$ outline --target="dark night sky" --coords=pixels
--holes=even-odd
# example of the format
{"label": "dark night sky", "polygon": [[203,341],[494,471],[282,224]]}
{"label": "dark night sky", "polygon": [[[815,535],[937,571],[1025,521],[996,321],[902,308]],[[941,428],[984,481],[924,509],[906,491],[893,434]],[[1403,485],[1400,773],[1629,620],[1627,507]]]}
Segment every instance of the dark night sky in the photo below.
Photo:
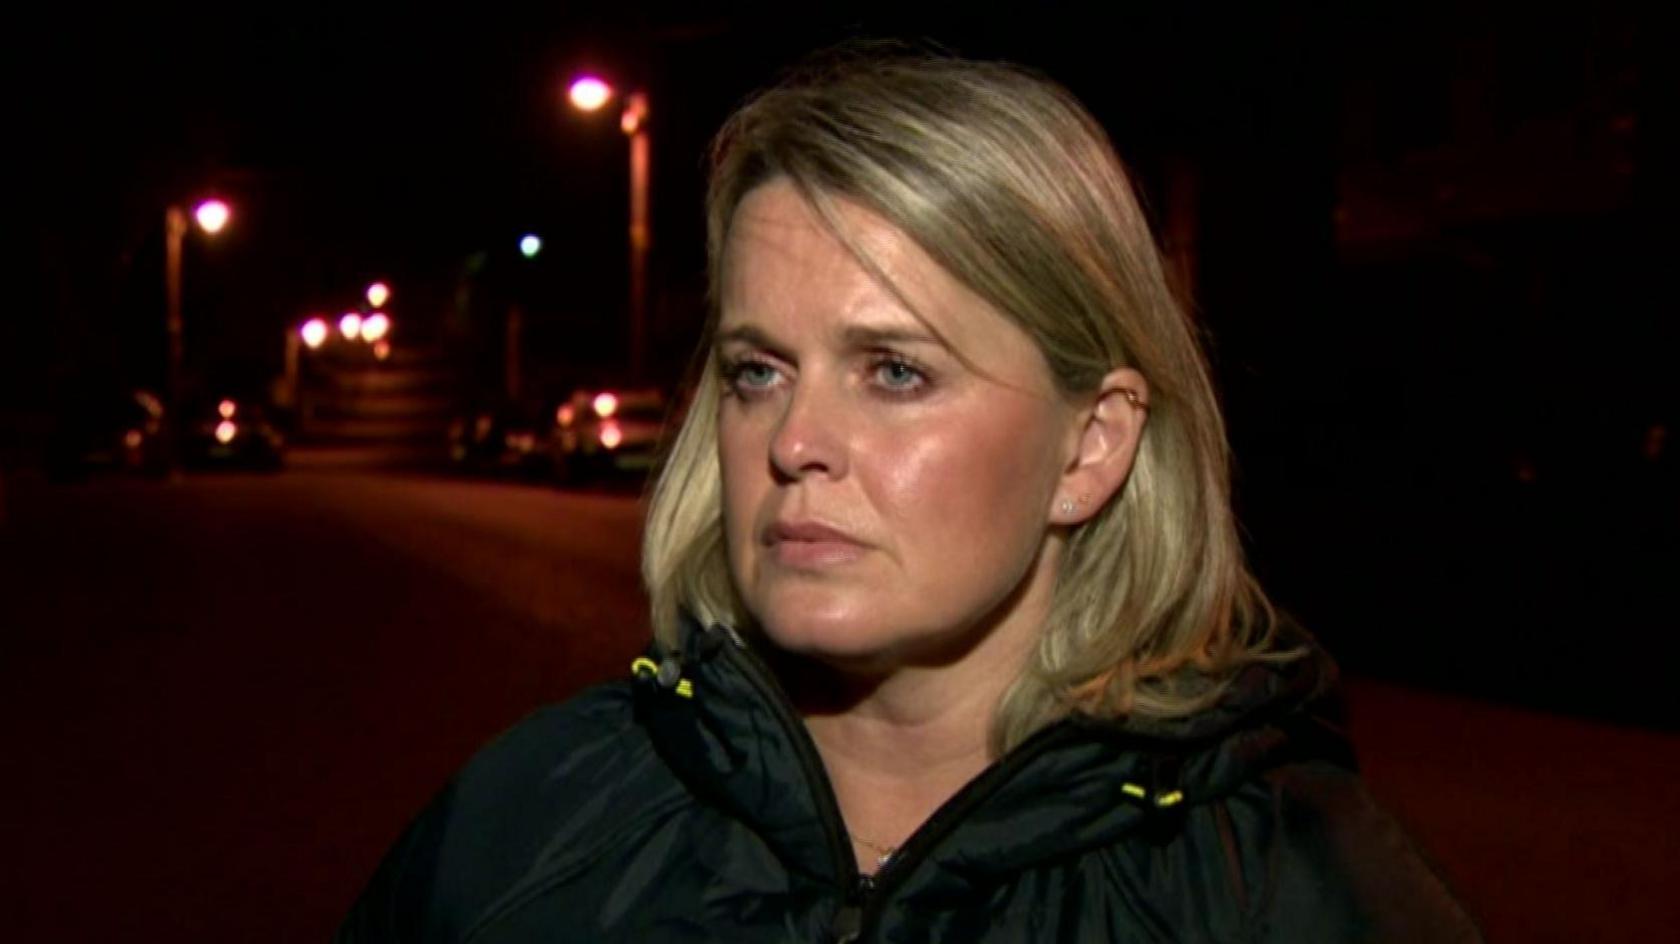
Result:
{"label": "dark night sky", "polygon": [[[1098,21],[1085,14],[1038,13],[1004,21],[974,13],[950,17],[895,11],[789,15],[770,5],[736,5],[680,15],[641,5],[616,13],[586,17],[557,4],[543,12],[454,9],[425,13],[303,6],[56,14],[13,35],[18,137],[25,216],[34,232],[30,308],[55,312],[55,325],[13,325],[11,349],[51,347],[53,371],[128,370],[135,350],[155,344],[144,324],[161,301],[161,207],[213,191],[235,204],[236,221],[222,237],[187,246],[189,347],[264,349],[279,326],[309,310],[341,304],[372,276],[393,278],[413,311],[416,286],[431,306],[442,305],[467,253],[507,245],[527,228],[551,240],[543,277],[579,311],[555,317],[607,318],[622,303],[625,148],[611,121],[571,113],[561,101],[565,78],[580,66],[592,66],[650,89],[654,104],[655,284],[693,291],[700,266],[701,162],[706,139],[736,101],[811,48],[856,35],[929,39],[971,54],[1008,56],[1049,70],[1115,118],[1116,137],[1143,150],[1164,125],[1204,121],[1208,108],[1182,107],[1212,75],[1199,66],[1231,59],[1218,46],[1241,36],[1239,24],[1188,41],[1196,17],[1140,12]],[[1170,95],[1150,81],[1176,75]]]}

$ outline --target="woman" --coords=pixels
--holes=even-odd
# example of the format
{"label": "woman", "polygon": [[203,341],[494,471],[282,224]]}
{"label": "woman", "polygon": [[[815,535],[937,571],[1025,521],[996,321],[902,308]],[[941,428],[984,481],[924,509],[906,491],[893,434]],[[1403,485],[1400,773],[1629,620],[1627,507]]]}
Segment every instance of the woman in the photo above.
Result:
{"label": "woman", "polygon": [[1229,506],[1224,431],[1193,331],[1169,294],[1146,224],[1101,128],[1057,86],[1012,67],[948,59],[868,56],[826,62],[745,105],[718,136],[708,201],[712,312],[701,384],[652,498],[643,560],[657,639],[630,679],[529,718],[472,761],[394,849],[344,927],[343,940],[826,941],[1458,940],[1477,933],[1447,892],[1361,787],[1325,708],[1334,670],[1303,634],[1281,625],[1245,567]]}

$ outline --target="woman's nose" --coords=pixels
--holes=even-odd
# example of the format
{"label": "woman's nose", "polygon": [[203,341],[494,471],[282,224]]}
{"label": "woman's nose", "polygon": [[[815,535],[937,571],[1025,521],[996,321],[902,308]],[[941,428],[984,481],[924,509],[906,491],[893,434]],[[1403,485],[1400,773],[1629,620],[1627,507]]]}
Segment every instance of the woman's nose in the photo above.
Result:
{"label": "woman's nose", "polygon": [[770,460],[774,471],[779,477],[792,481],[816,474],[835,479],[844,476],[847,467],[844,433],[844,419],[840,392],[825,390],[820,384],[805,380],[796,385],[774,430],[770,442]]}

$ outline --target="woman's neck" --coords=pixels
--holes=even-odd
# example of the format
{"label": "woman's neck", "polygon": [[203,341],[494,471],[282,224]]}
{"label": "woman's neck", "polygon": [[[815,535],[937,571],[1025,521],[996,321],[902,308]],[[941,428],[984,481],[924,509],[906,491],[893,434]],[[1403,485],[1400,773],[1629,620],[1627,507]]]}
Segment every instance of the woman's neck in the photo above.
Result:
{"label": "woman's neck", "polygon": [[862,869],[871,873],[883,855],[901,845],[935,810],[983,770],[990,763],[989,734],[998,692],[971,690],[934,705],[925,698],[896,699],[889,693],[874,696],[841,713],[807,715],[806,722],[827,770]]}
{"label": "woman's neck", "polygon": [[886,850],[897,848],[942,805],[982,772],[994,760],[991,736],[999,704],[1030,659],[1047,619],[1061,541],[1053,535],[1041,546],[1026,577],[985,618],[923,651],[888,654],[866,665],[840,666],[809,658],[771,654],[777,671],[805,722],[825,766],[863,872],[873,872]]}
{"label": "woman's neck", "polygon": [[859,678],[807,661],[791,667],[790,690],[800,693],[799,708],[826,767],[863,872],[872,872],[885,851],[899,847],[929,816],[988,766],[993,759],[991,736],[998,704],[1025,664],[1043,626],[1039,613],[1017,613],[983,631],[980,641],[957,660],[905,665],[885,675]]}

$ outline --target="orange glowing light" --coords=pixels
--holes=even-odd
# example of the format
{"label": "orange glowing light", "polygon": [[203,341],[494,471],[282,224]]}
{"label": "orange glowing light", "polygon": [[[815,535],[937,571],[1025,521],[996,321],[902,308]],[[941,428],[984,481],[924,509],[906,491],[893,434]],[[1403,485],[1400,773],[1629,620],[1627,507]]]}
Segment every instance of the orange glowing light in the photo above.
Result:
{"label": "orange glowing light", "polygon": [[219,415],[224,419],[231,419],[235,414],[237,410],[237,406],[235,402],[229,399],[223,399],[218,404],[217,410]]}
{"label": "orange glowing light", "polygon": [[603,425],[599,433],[599,440],[604,447],[609,450],[615,449],[623,442],[623,434],[617,423],[609,421]]}
{"label": "orange glowing light", "polygon": [[388,359],[391,353],[391,344],[386,340],[381,339],[374,343],[373,352],[377,360],[384,361]]}
{"label": "orange glowing light", "polygon": [[614,415],[619,405],[617,396],[609,392],[602,392],[595,397],[592,404],[594,410],[598,416],[604,419]]}
{"label": "orange glowing light", "polygon": [[223,419],[216,427],[214,433],[216,440],[223,445],[230,443],[235,437],[238,431],[238,425],[232,421]]}
{"label": "orange glowing light", "polygon": [[559,406],[556,412],[556,420],[559,425],[565,427],[571,426],[575,419],[575,409],[570,403]]}
{"label": "orange glowing light", "polygon": [[131,450],[135,450],[139,449],[143,441],[143,435],[141,431],[132,429],[125,432],[124,439],[124,444],[127,449]]}
{"label": "orange glowing light", "polygon": [[585,111],[595,111],[604,105],[612,96],[612,88],[597,76],[586,75],[579,78],[572,83],[568,92],[570,100],[575,107]]}

